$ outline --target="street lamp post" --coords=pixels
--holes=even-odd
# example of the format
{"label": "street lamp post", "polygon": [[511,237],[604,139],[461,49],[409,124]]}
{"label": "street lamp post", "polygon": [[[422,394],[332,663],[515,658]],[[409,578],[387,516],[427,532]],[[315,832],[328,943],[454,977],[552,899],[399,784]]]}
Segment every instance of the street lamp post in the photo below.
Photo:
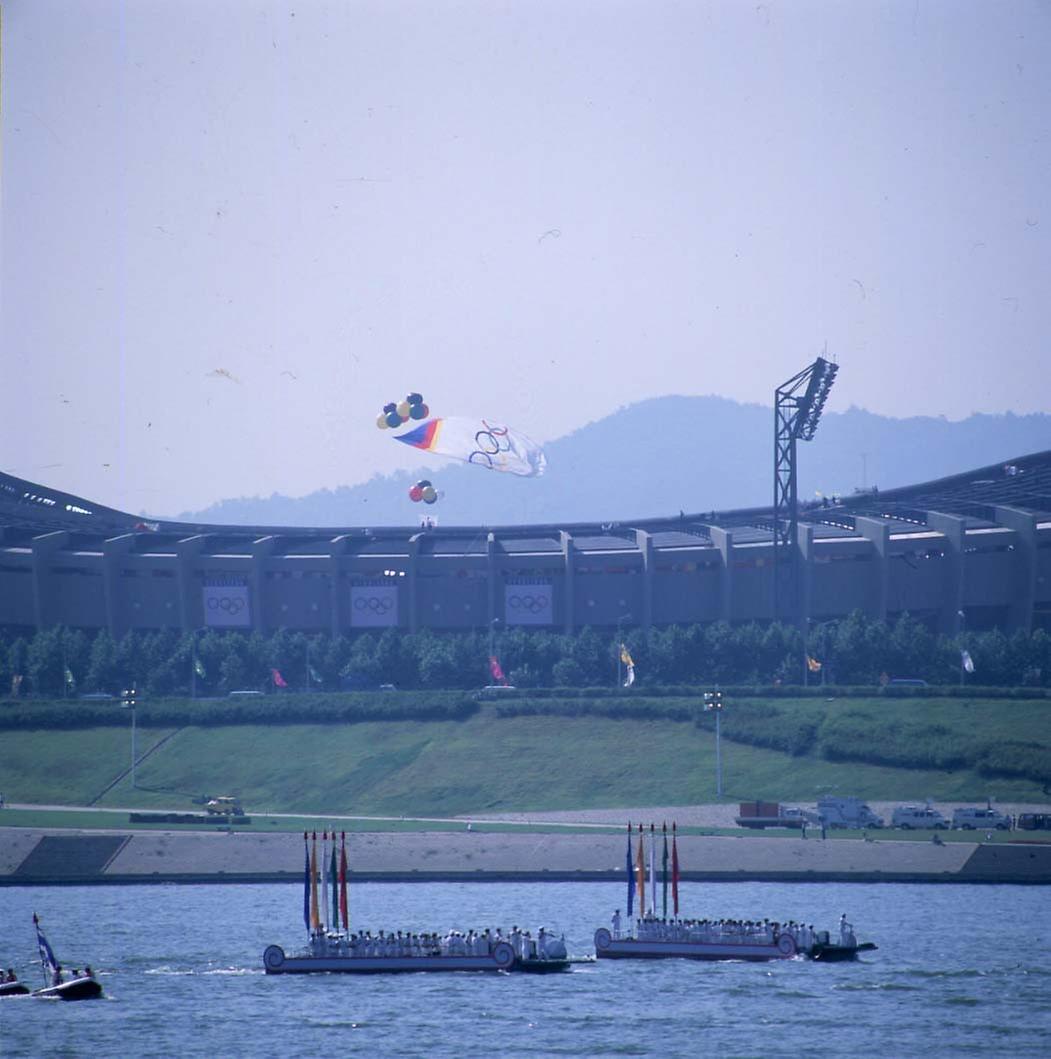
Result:
{"label": "street lamp post", "polygon": [[[962,645],[959,650],[960,656],[959,679],[960,686],[963,687],[965,683],[965,656],[964,649]],[[965,630],[966,616],[964,611],[961,609],[957,613],[959,620],[960,640],[961,646]]]}
{"label": "street lamp post", "polygon": [[723,790],[721,752],[721,715],[723,707],[721,690],[704,693],[704,711],[715,711],[716,757],[716,794],[718,799],[722,798]]}
{"label": "street lamp post", "polygon": [[132,790],[136,789],[136,718],[137,692],[135,688],[122,690],[122,707],[131,710],[131,758],[130,769]]}

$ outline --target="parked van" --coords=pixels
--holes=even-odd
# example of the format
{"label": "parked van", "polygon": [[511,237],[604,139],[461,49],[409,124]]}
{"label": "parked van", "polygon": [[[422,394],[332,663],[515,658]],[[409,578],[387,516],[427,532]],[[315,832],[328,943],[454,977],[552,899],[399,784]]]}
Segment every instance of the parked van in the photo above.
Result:
{"label": "parked van", "polygon": [[949,828],[949,822],[939,811],[927,806],[901,806],[894,810],[892,816],[892,827],[906,829],[920,829],[924,828],[941,830]]}
{"label": "parked van", "polygon": [[860,799],[852,797],[824,796],[817,802],[817,814],[821,823],[830,828],[849,828],[858,829],[870,827],[879,828],[884,827],[884,821],[865,803]]}
{"label": "parked van", "polygon": [[985,829],[1010,830],[1012,822],[1008,816],[990,807],[963,807],[955,809],[953,813],[952,826],[956,828],[968,830],[981,828]]}

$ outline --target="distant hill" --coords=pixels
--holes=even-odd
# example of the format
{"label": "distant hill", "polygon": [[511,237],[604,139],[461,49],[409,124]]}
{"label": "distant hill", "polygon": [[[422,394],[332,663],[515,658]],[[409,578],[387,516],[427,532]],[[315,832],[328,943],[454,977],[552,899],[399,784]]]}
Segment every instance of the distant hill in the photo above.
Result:
{"label": "distant hill", "polygon": [[[189,521],[234,524],[365,526],[414,525],[425,513],[448,525],[627,520],[634,518],[771,504],[773,489],[773,409],[714,397],[665,396],[633,404],[547,444],[548,471],[541,479],[525,479],[491,473],[464,465],[433,462],[415,471],[374,477],[361,485],[316,491],[304,497],[232,498],[179,518]],[[849,494],[857,487],[877,485],[884,489],[936,478],[1051,447],[1051,415],[975,415],[957,422],[927,417],[896,419],[853,408],[823,416],[814,441],[799,445],[800,497],[812,497],[815,492]],[[406,491],[418,477],[429,477],[444,494],[434,507],[410,503]]]}

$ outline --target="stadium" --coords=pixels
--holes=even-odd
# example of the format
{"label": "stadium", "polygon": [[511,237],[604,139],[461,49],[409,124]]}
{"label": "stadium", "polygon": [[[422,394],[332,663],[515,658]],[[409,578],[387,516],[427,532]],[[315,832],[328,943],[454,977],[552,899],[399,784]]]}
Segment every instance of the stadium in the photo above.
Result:
{"label": "stadium", "polygon": [[[943,479],[816,504],[796,505],[786,561],[784,524],[776,508],[705,512],[622,523],[421,528],[298,528],[153,522],[7,474],[0,474],[0,625],[26,633],[56,625],[123,636],[127,631],[229,629],[266,633],[279,629],[343,635],[363,629],[460,630],[526,626],[571,633],[583,627],[623,628],[711,622],[790,621],[803,628],[857,611],[891,621],[906,611],[940,632],[1051,629],[1051,450]],[[787,569],[790,588],[777,591]]]}

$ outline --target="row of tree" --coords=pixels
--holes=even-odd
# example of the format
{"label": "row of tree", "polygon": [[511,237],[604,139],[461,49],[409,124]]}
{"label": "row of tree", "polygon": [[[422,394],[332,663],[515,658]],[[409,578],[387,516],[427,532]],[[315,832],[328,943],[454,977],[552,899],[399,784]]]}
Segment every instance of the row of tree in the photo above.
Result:
{"label": "row of tree", "polygon": [[[394,629],[336,638],[281,630],[268,636],[212,631],[191,635],[174,632],[130,633],[117,641],[105,630],[91,637],[82,631],[53,626],[28,638],[0,633],[0,694],[58,697],[90,693],[117,693],[131,685],[150,695],[215,695],[241,689],[339,690],[392,684],[400,688],[475,688],[493,682],[489,665],[489,637],[484,633],[405,633]],[[1031,633],[977,632],[953,638],[938,635],[907,615],[890,625],[856,612],[845,619],[813,629],[806,640],[795,626],[724,623],[626,630],[623,638],[634,665],[637,686],[830,683],[871,686],[895,678],[922,679],[941,686],[965,680],[985,686],[1051,686],[1051,636],[1042,630]],[[611,632],[585,628],[573,635],[513,628],[497,634],[494,648],[509,682],[518,687],[612,687],[626,675],[618,639]],[[974,665],[964,672],[965,658]]]}

